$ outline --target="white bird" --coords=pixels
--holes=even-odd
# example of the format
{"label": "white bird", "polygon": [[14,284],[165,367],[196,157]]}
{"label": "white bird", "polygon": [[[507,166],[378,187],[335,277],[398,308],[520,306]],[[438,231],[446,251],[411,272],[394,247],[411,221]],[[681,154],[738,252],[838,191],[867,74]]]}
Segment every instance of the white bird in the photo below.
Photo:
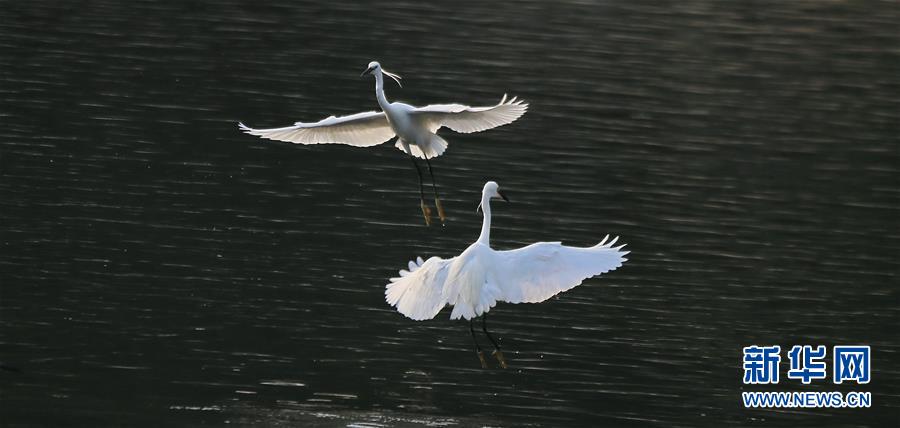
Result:
{"label": "white bird", "polygon": [[487,367],[484,356],[476,339],[473,326],[474,317],[482,316],[482,329],[495,347],[494,354],[502,368],[506,368],[506,362],[497,343],[488,332],[486,326],[486,314],[497,302],[520,303],[538,303],[581,284],[585,279],[614,270],[624,263],[629,252],[620,250],[626,245],[613,247],[618,237],[608,242],[609,236],[593,247],[565,247],[559,242],[541,242],[509,251],[496,251],[490,247],[491,208],[490,199],[494,197],[507,198],[501,194],[497,182],[489,181],[484,186],[480,207],[484,215],[480,238],[458,256],[447,259],[432,257],[425,261],[420,257],[408,263],[408,270],[401,270],[398,277],[390,279],[385,291],[386,301],[404,315],[414,320],[432,319],[447,305],[454,306],[449,319],[469,319],[470,330],[482,367]]}
{"label": "white bird", "polygon": [[397,136],[396,147],[410,155],[418,174],[421,200],[420,204],[426,223],[430,225],[431,210],[425,203],[422,173],[414,157],[424,158],[431,174],[437,212],[443,224],[446,217],[438,195],[429,159],[439,156],[446,150],[448,142],[435,133],[443,126],[461,133],[473,133],[508,124],[516,120],[526,112],[528,104],[514,98],[508,100],[505,94],[497,105],[488,107],[471,107],[459,104],[442,104],[417,107],[402,103],[388,101],[384,93],[383,75],[389,76],[400,85],[400,76],[382,69],[378,62],[372,61],[361,76],[371,74],[375,76],[375,87],[376,99],[382,111],[371,111],[338,117],[332,116],[315,123],[296,122],[293,126],[268,129],[252,129],[239,122],[239,128],[246,133],[268,139],[299,144],[322,144],[333,143],[364,147],[379,145]]}

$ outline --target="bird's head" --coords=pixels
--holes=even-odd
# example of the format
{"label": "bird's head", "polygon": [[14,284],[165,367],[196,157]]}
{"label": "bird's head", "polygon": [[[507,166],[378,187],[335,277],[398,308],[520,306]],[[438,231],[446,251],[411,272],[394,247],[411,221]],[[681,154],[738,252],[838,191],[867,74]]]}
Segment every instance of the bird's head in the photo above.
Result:
{"label": "bird's head", "polygon": [[373,61],[368,64],[368,65],[366,69],[361,75],[361,77],[364,76],[374,73],[377,70],[382,70],[380,65],[377,61]]}
{"label": "bird's head", "polygon": [[485,200],[488,200],[492,198],[500,198],[509,203],[509,200],[504,194],[499,191],[499,186],[496,182],[492,181],[488,181],[484,186],[483,191],[482,204],[481,202],[476,210],[476,212],[482,209],[482,206]]}
{"label": "bird's head", "polygon": [[361,74],[360,78],[371,74],[378,75],[383,74],[393,79],[398,85],[402,87],[401,81],[401,76],[389,72],[383,69],[380,64],[376,61],[371,61],[368,65],[365,71]]}

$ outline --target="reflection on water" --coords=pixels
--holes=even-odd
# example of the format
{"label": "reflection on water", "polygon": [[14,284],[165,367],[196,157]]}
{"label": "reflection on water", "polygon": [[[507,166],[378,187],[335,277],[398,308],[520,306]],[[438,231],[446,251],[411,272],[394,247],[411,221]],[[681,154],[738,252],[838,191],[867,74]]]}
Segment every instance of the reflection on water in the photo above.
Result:
{"label": "reflection on water", "polygon": [[[3,424],[17,425],[350,425],[750,425],[884,424],[898,415],[897,361],[898,191],[898,8],[890,2],[787,3],[525,2],[464,7],[403,2],[344,5],[217,2],[92,2],[90,7],[37,1],[5,5],[0,27],[0,118],[0,218],[0,359],[24,372],[0,372]],[[413,256],[454,255],[477,237],[481,218],[473,212],[485,179],[500,181],[516,202],[496,208],[493,241],[501,250],[545,239],[589,246],[608,233],[622,236],[632,252],[627,266],[540,305],[500,305],[492,313],[492,325],[508,354],[511,370],[479,370],[464,323],[448,321],[448,312],[429,322],[410,322],[383,303],[383,285]],[[450,149],[434,163],[450,220],[445,228],[421,226],[413,169],[392,145],[365,150],[334,146],[301,147],[260,141],[236,131],[237,119],[265,127],[376,108],[370,81],[357,75],[372,58],[404,76],[405,88],[388,88],[390,98],[417,104],[436,102],[490,103],[505,91],[530,101],[530,113],[511,126],[472,136],[447,133]],[[873,348],[874,408],[863,411],[746,411],[740,407],[740,347],[755,344],[870,344]]]}

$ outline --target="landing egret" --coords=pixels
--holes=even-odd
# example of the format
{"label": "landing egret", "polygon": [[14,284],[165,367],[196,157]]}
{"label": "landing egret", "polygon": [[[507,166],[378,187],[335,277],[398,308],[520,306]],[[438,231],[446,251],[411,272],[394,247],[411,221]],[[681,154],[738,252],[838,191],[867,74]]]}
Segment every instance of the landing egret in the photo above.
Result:
{"label": "landing egret", "polygon": [[386,301],[404,315],[414,320],[432,319],[448,304],[454,306],[449,319],[469,319],[469,328],[482,368],[488,367],[475,335],[473,320],[482,315],[482,329],[495,348],[493,353],[502,368],[506,368],[507,364],[498,344],[488,332],[486,325],[486,315],[497,302],[520,303],[538,303],[581,284],[584,279],[603,274],[621,266],[629,252],[620,250],[626,245],[613,247],[618,237],[608,242],[609,234],[596,246],[583,248],[564,246],[559,242],[541,242],[509,251],[497,251],[491,248],[489,240],[491,221],[490,198],[498,197],[508,201],[500,192],[497,182],[489,181],[484,186],[480,207],[483,212],[483,223],[479,239],[458,256],[447,259],[432,257],[425,261],[420,257],[408,263],[408,270],[401,270],[398,277],[390,279],[385,291]]}
{"label": "landing egret", "polygon": [[474,107],[458,104],[440,104],[417,107],[402,103],[388,101],[384,93],[383,76],[387,75],[400,85],[401,77],[383,69],[378,62],[372,61],[361,76],[374,75],[376,99],[382,111],[371,111],[338,117],[332,116],[315,123],[297,122],[292,126],[268,129],[253,129],[239,122],[239,128],[246,133],[268,139],[299,144],[320,144],[333,143],[364,147],[379,145],[397,136],[396,147],[409,155],[417,171],[420,190],[420,205],[427,226],[431,224],[431,210],[425,203],[422,173],[415,158],[423,158],[427,163],[433,186],[435,206],[442,223],[447,219],[439,198],[430,159],[442,155],[449,143],[435,133],[443,126],[460,133],[470,133],[482,131],[511,123],[526,112],[528,105],[515,97],[508,100],[505,94],[497,105],[486,107]]}

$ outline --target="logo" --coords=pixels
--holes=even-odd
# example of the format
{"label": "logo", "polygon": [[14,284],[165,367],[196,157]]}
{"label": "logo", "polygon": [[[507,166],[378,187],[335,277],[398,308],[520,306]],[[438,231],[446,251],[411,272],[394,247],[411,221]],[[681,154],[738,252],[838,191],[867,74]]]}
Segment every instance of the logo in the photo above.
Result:
{"label": "logo", "polygon": [[[752,391],[741,393],[745,407],[762,407],[791,408],[796,407],[813,408],[871,407],[871,393],[852,391],[845,394],[839,391],[817,392]],[[860,345],[858,346],[834,346],[831,351],[831,379],[833,384],[852,383],[859,385],[869,384],[871,377],[871,346]],[[807,385],[829,378],[828,369],[828,349],[823,345],[793,345],[787,353],[790,366],[785,378]],[[779,384],[780,364],[782,360],[780,345],[764,346],[753,345],[743,348],[743,383],[749,385],[772,385]]]}
{"label": "logo", "polygon": [[819,345],[814,351],[811,345],[802,346],[794,345],[789,353],[790,365],[790,369],[787,373],[788,379],[797,379],[801,380],[803,384],[810,384],[813,379],[824,379],[827,377],[826,372],[826,363],[823,361],[826,355],[826,350],[825,346]]}
{"label": "logo", "polygon": [[776,345],[775,346],[765,347],[752,346],[743,348],[744,352],[744,384],[777,384],[779,381],[779,372],[778,367],[781,360],[780,354],[780,346]]}
{"label": "logo", "polygon": [[853,381],[859,384],[867,384],[870,380],[870,346],[835,346],[833,351],[834,355],[834,366],[833,383],[840,384],[844,381]]}

